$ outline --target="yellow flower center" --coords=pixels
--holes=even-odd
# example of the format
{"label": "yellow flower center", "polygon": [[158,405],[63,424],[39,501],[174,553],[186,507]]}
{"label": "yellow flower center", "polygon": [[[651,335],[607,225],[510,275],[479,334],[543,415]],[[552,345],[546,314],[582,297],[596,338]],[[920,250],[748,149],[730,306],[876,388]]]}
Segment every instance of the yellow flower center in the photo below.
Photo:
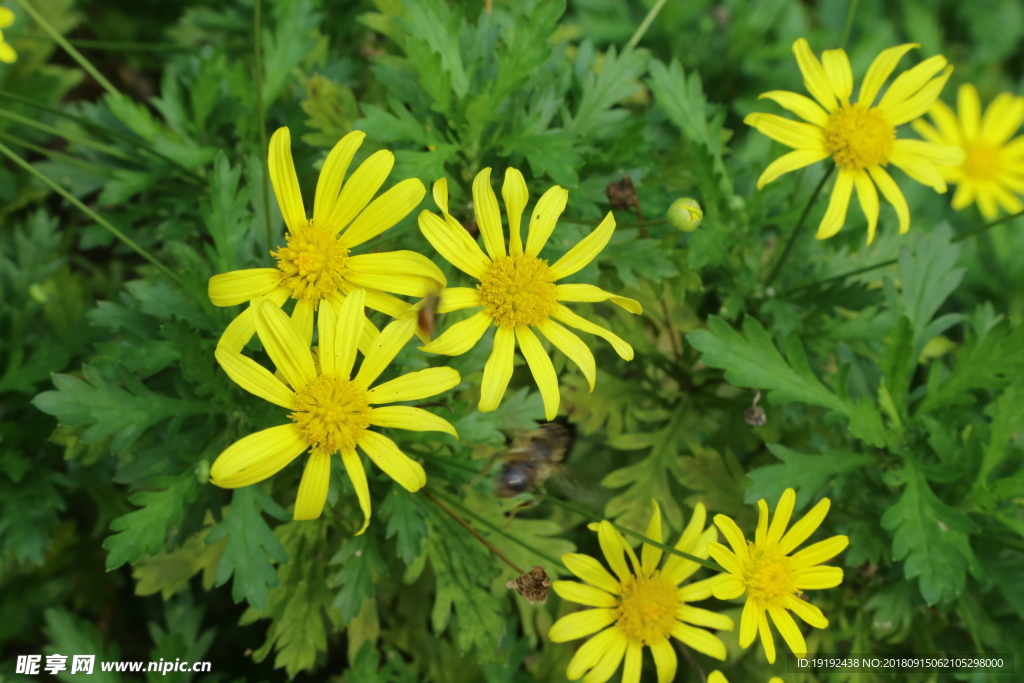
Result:
{"label": "yellow flower center", "polygon": [[299,431],[314,450],[331,454],[341,450],[350,450],[354,448],[363,432],[369,425],[370,408],[365,390],[352,381],[327,375],[322,375],[297,393],[297,410],[288,416],[298,425]]}
{"label": "yellow flower center", "polygon": [[966,158],[962,168],[964,173],[967,177],[975,180],[990,181],[996,179],[1001,174],[1000,161],[1000,151],[998,147],[978,142],[973,142],[965,146]]}
{"label": "yellow flower center", "polygon": [[284,276],[282,283],[291,289],[291,296],[296,299],[305,298],[318,301],[339,289],[347,271],[346,264],[349,252],[341,243],[339,238],[331,232],[309,221],[306,225],[286,234],[287,246],[270,253],[278,262],[278,267]]}
{"label": "yellow flower center", "polygon": [[795,580],[789,557],[781,554],[773,549],[759,548],[752,543],[748,542],[750,557],[744,567],[743,579],[749,596],[766,603],[784,607],[784,598],[789,595],[801,593],[795,586]]}
{"label": "yellow flower center", "polygon": [[532,256],[523,254],[498,258],[483,276],[478,286],[486,313],[492,316],[499,327],[513,327],[521,325],[536,325],[554,313],[558,306],[554,281],[546,261]]}
{"label": "yellow flower center", "polygon": [[677,620],[677,613],[681,603],[678,596],[678,588],[656,572],[650,579],[639,575],[633,582],[623,584],[619,607],[618,626],[630,641],[637,644],[649,646],[666,638]]}
{"label": "yellow flower center", "polygon": [[860,103],[842,106],[831,115],[825,129],[825,147],[839,167],[854,169],[862,169],[874,165],[887,163],[896,137],[895,129],[876,108],[869,108]]}

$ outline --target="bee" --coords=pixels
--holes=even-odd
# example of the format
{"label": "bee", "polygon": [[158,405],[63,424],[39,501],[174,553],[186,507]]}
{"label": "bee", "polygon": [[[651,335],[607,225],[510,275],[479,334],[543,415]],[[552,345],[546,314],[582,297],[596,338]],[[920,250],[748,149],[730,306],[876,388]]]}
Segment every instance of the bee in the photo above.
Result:
{"label": "bee", "polygon": [[572,444],[572,435],[566,427],[557,423],[545,423],[515,440],[505,456],[505,460],[496,485],[496,495],[501,498],[510,498],[529,491],[536,491],[554,474]]}
{"label": "bee", "polygon": [[435,318],[440,300],[440,296],[439,291],[430,293],[425,297],[417,314],[417,327],[419,332],[426,336],[427,340],[432,339],[435,326]]}

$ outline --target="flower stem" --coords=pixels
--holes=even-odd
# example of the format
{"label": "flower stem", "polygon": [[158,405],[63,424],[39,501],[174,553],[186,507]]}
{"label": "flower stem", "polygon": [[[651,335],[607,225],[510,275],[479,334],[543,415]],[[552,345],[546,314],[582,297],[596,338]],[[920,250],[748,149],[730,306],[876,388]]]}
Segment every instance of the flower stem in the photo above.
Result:
{"label": "flower stem", "polygon": [[636,31],[626,44],[623,51],[632,49],[636,47],[641,39],[662,9],[667,0],[658,0],[655,4],[649,11]]}
{"label": "flower stem", "polygon": [[[111,51],[185,51],[193,49],[189,46],[169,43],[152,43],[121,41],[79,40],[66,39],[68,44],[85,49],[99,49]],[[48,40],[50,37],[19,31],[5,31],[5,35],[20,39],[37,40]]]}
{"label": "flower stem", "polygon": [[429,491],[424,490],[424,494],[441,509],[466,529],[493,554],[504,562],[519,574],[527,573],[508,558],[488,541],[468,523],[443,503]]}
{"label": "flower stem", "polygon": [[951,243],[958,243],[976,235],[980,234],[1000,225],[1020,217],[1024,215],[1024,210],[1016,213],[1005,216],[963,233],[956,235],[951,239]]}
{"label": "flower stem", "polygon": [[111,95],[116,96],[120,95],[119,91],[82,55],[33,7],[31,3],[26,0],[17,0],[21,6],[50,36],[60,46],[88,73]]}
{"label": "flower stem", "polygon": [[836,167],[833,163],[824,174],[812,193],[806,205],[779,258],[776,262],[769,274],[765,282],[765,287],[768,288],[774,280],[791,251],[807,217],[816,200],[828,179]]}
{"label": "flower stem", "polygon": [[859,0],[851,0],[840,41],[840,49],[845,48],[848,39],[851,32],[854,19],[858,8]]}
{"label": "flower stem", "polygon": [[180,278],[143,248],[82,202],[0,142],[0,151],[22,168],[42,181],[92,219],[105,228],[138,254],[148,261],[175,282],[181,284]]}
{"label": "flower stem", "polygon": [[[694,562],[715,571],[722,571],[722,568],[715,563],[681,551],[671,546],[661,543],[609,520],[613,527],[618,530],[664,551]],[[602,517],[584,509],[558,499],[550,495],[545,495],[545,499],[553,502],[565,509],[597,522],[604,521]]]}
{"label": "flower stem", "polygon": [[254,40],[255,74],[259,138],[261,150],[260,155],[263,172],[262,192],[264,213],[265,213],[267,246],[268,250],[273,250],[273,235],[269,197],[269,185],[268,148],[264,104],[261,29],[262,24],[261,15],[261,0],[254,0],[254,21],[253,28]]}

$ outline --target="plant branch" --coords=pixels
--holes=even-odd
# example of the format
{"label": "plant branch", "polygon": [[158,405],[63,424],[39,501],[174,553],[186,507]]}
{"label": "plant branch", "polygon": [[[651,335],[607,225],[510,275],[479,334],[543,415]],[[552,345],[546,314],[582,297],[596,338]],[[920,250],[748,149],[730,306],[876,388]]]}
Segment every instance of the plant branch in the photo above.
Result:
{"label": "plant branch", "polygon": [[480,534],[476,530],[429,491],[424,490],[424,494],[442,510],[450,516],[467,530],[493,554],[504,562],[519,574],[525,574],[526,572],[514,563]]}
{"label": "plant branch", "polygon": [[658,0],[655,4],[649,11],[636,31],[626,44],[623,51],[629,50],[635,48],[641,39],[662,9],[667,0]]}
{"label": "plant branch", "polygon": [[816,200],[828,179],[831,175],[835,168],[835,164],[832,164],[822,177],[809,199],[779,258],[776,262],[769,274],[765,282],[766,289],[771,285],[791,251],[807,217]]}
{"label": "plant branch", "polygon": [[269,197],[269,186],[268,147],[264,106],[261,28],[261,0],[254,0],[254,41],[255,71],[259,140],[261,149],[260,155],[263,171],[262,191],[264,212],[266,221],[266,234],[268,251],[273,249],[273,233],[271,221],[271,211]]}

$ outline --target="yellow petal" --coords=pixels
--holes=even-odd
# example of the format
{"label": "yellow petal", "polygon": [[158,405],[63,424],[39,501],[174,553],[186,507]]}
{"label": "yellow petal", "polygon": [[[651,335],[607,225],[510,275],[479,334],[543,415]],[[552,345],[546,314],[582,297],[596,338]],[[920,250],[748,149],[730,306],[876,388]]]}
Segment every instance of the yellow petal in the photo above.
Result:
{"label": "yellow petal", "polygon": [[917,119],[911,123],[912,129],[928,141],[944,145],[953,144],[953,141],[949,140],[937,129],[932,125],[923,119]]}
{"label": "yellow petal", "polygon": [[[338,348],[340,332],[338,328],[338,315],[330,301],[326,299],[320,302],[318,313],[319,345],[319,360],[322,374],[329,375],[336,375]],[[352,345],[354,350],[354,338]],[[349,374],[345,374],[346,379]]]}
{"label": "yellow petal", "polygon": [[419,226],[424,236],[441,255],[453,265],[472,277],[479,280],[491,265],[490,261],[463,227],[453,227],[440,218],[428,211],[422,211],[419,216]]}
{"label": "yellow petal", "polygon": [[800,169],[829,157],[829,153],[823,148],[817,149],[799,149],[788,153],[775,160],[766,168],[757,181],[757,186],[759,190],[785,173]]}
{"label": "yellow petal", "polygon": [[404,454],[392,440],[387,437],[372,431],[364,431],[360,437],[358,445],[383,472],[408,491],[413,492],[417,491],[423,487],[427,480],[426,475],[421,465]]}
{"label": "yellow petal", "polygon": [[[583,679],[583,683],[604,683],[615,673],[622,661],[628,645],[627,639],[622,635],[612,640],[597,664]],[[617,628],[616,632],[621,633]]]}
{"label": "yellow petal", "polygon": [[8,28],[15,22],[15,16],[13,11],[6,7],[0,7],[0,29]]}
{"label": "yellow petal", "polygon": [[554,581],[551,588],[563,599],[579,604],[591,607],[614,608],[618,606],[618,599],[607,592],[592,586],[573,581]]}
{"label": "yellow petal", "polygon": [[407,216],[420,204],[425,194],[425,188],[420,180],[412,178],[398,183],[375,200],[355,219],[341,237],[342,244],[347,248],[355,247],[385,232]]}
{"label": "yellow petal", "polygon": [[546,418],[549,422],[556,417],[560,402],[560,396],[557,376],[550,358],[537,337],[527,325],[515,327],[515,335],[521,350],[529,366],[542,397],[544,405]]}
{"label": "yellow petal", "polygon": [[434,431],[443,432],[459,438],[455,428],[445,419],[420,408],[408,406],[386,406],[372,409],[370,413],[370,424],[382,427],[415,431]]}
{"label": "yellow petal", "polygon": [[807,655],[807,646],[803,635],[793,619],[785,610],[778,607],[768,606],[768,612],[783,638],[791,650],[794,654],[803,655]]}
{"label": "yellow petal", "polygon": [[426,345],[418,348],[422,351],[454,356],[461,355],[475,346],[493,322],[493,318],[484,311],[480,311],[469,318],[453,325],[440,336]]}
{"label": "yellow petal", "polygon": [[325,161],[319,176],[315,195],[314,210],[314,223],[325,227],[339,195],[345,174],[355,153],[361,145],[365,137],[365,133],[361,131],[352,131],[339,140],[328,155]]}
{"label": "yellow petal", "polygon": [[923,141],[907,140],[896,140],[889,161],[902,170],[913,179],[920,183],[933,188],[938,192],[943,193],[948,189],[945,181],[934,162],[918,154],[908,146],[901,145],[898,143],[917,142],[923,145],[932,145]]}
{"label": "yellow petal", "polygon": [[899,231],[901,235],[909,231],[910,223],[910,213],[905,197],[892,177],[881,166],[872,166],[867,169],[872,179],[885,198],[894,208],[897,214],[900,226]]}
{"label": "yellow petal", "polygon": [[695,650],[716,659],[725,661],[726,656],[726,649],[724,643],[716,636],[705,630],[676,621],[672,627],[670,632],[673,637]]}
{"label": "yellow petal", "polygon": [[250,301],[255,297],[268,294],[280,285],[281,273],[277,268],[260,268],[235,271],[216,275],[209,279],[208,292],[211,302],[216,306],[231,306]]}
{"label": "yellow petal", "polygon": [[779,552],[784,555],[789,555],[812,534],[821,524],[824,520],[830,507],[830,502],[829,498],[823,498],[795,524],[782,538],[779,545]]}
{"label": "yellow petal", "polygon": [[485,365],[478,409],[482,412],[489,412],[495,410],[499,406],[512,374],[515,343],[515,334],[512,327],[498,327],[495,333],[491,355]]}
{"label": "yellow petal", "polygon": [[816,590],[833,588],[841,584],[843,577],[843,570],[837,567],[825,566],[815,566],[794,571],[795,587],[801,590]]}
{"label": "yellow petal", "polygon": [[371,511],[370,494],[366,474],[360,457],[354,449],[347,451],[343,450],[341,454],[343,463],[355,491],[364,519],[363,525],[355,535],[362,535],[367,528],[371,518]]}
{"label": "yellow petal", "polygon": [[776,651],[773,636],[768,621],[766,612],[761,611],[759,616],[758,625],[758,631],[765,650],[766,659],[770,663],[774,663],[776,658]]}
{"label": "yellow petal", "polygon": [[434,182],[432,189],[432,196],[437,206],[441,209],[442,213],[446,215],[449,213],[448,204],[448,200],[447,179],[443,177]]}
{"label": "yellow petal", "polygon": [[679,607],[676,617],[680,620],[693,625],[705,627],[717,630],[731,631],[734,627],[734,623],[732,619],[725,615],[712,611],[684,604]]}
{"label": "yellow petal", "polygon": [[729,683],[726,677],[720,671],[716,670],[711,672],[708,676],[707,683]]}
{"label": "yellow petal", "polygon": [[481,170],[475,177],[472,188],[473,198],[473,208],[486,251],[493,261],[506,255],[500,212],[496,196],[490,184],[490,178],[491,168],[487,167]]}
{"label": "yellow petal", "polygon": [[269,146],[269,173],[274,192],[286,226],[290,229],[295,229],[306,225],[307,220],[298,180],[290,148],[290,133],[288,127],[281,127],[273,134]]}
{"label": "yellow petal", "polygon": [[936,100],[929,112],[939,131],[945,139],[944,144],[962,145],[965,141],[959,122],[953,110],[944,102],[940,100]]}
{"label": "yellow petal", "polygon": [[642,307],[639,302],[633,299],[618,296],[590,284],[562,284],[556,286],[555,293],[558,301],[575,302],[598,302],[609,301],[634,314],[642,314]]}
{"label": "yellow petal", "polygon": [[309,346],[304,343],[289,317],[278,307],[264,298],[255,300],[253,305],[256,330],[265,348],[278,369],[282,372],[288,382],[294,390],[299,391],[315,379],[316,374]]}
{"label": "yellow petal", "polygon": [[679,599],[685,602],[694,602],[710,598],[714,593],[714,586],[721,581],[722,576],[716,576],[703,580],[689,583],[680,588],[678,592]]}
{"label": "yellow petal", "polygon": [[594,357],[588,346],[576,335],[551,319],[547,319],[536,325],[537,329],[558,349],[575,363],[579,368],[588,382],[590,391],[593,391],[596,380],[596,365]]}
{"label": "yellow petal", "polygon": [[3,40],[2,34],[0,34],[0,62],[9,64],[14,63],[17,59],[17,53],[10,45]]}
{"label": "yellow petal", "polygon": [[931,79],[946,67],[947,63],[946,58],[940,55],[936,55],[923,61],[919,64],[903,73],[895,79],[878,104],[878,108],[884,113],[888,113],[892,111],[899,105],[914,96]]}
{"label": "yellow petal", "polygon": [[509,250],[511,255],[518,255],[523,253],[523,245],[521,235],[521,222],[522,214],[529,200],[529,192],[524,178],[519,170],[509,167],[506,172],[502,189],[502,193],[509,223],[510,235],[510,241]]}
{"label": "yellow petal", "polygon": [[826,239],[835,235],[844,226],[853,186],[853,171],[841,168],[835,183],[827,210],[820,224],[816,235],[816,239]]}
{"label": "yellow petal", "polygon": [[359,215],[384,183],[394,165],[394,155],[386,150],[380,150],[369,157],[354,171],[342,188],[341,192],[324,226],[336,233],[343,229]]}
{"label": "yellow petal", "polygon": [[298,333],[305,346],[312,347],[312,338],[314,318],[314,305],[313,300],[304,298],[296,301],[291,318],[293,326]]}
{"label": "yellow petal", "polygon": [[856,188],[859,203],[868,223],[868,229],[867,244],[871,244],[875,236],[879,212],[879,203],[878,194],[874,184],[865,170],[859,169],[854,172],[854,183]]}
{"label": "yellow petal", "polygon": [[297,521],[310,520],[319,518],[321,514],[328,495],[331,466],[331,455],[315,450],[310,456],[303,473],[298,492],[293,518]]}
{"label": "yellow petal", "polygon": [[642,668],[642,645],[631,642],[627,646],[624,661],[621,683],[640,683],[640,679]]}
{"label": "yellow petal", "polygon": [[849,538],[844,535],[838,535],[811,545],[792,556],[791,561],[791,567],[795,570],[818,565],[831,559],[843,551],[849,544]]}
{"label": "yellow petal", "polygon": [[756,637],[759,620],[763,614],[763,610],[757,600],[748,598],[744,605],[741,615],[739,638],[740,647],[745,649],[751,645]]}
{"label": "yellow petal", "polygon": [[[674,584],[677,585],[694,574],[702,566],[694,562],[674,555],[666,562],[661,574]],[[713,526],[701,532],[696,544],[688,548],[682,548],[677,542],[676,549],[704,559],[709,558],[709,545],[716,542],[718,535],[717,529]]]}
{"label": "yellow petal", "polygon": [[[624,550],[632,554],[632,550],[619,533],[608,521],[602,521],[598,526],[598,539],[603,554],[611,569],[618,577],[620,582],[625,583],[632,582],[634,575],[630,570],[624,556]],[[636,569],[637,563],[633,562]]]}
{"label": "yellow petal", "polygon": [[[217,348],[233,352],[240,352],[256,333],[252,304],[249,304],[228,326],[218,342]],[[279,308],[290,297],[290,290],[284,287],[279,287],[265,297]]]}
{"label": "yellow petal", "polygon": [[618,595],[621,591],[620,585],[604,567],[593,557],[577,553],[567,553],[562,555],[562,562],[570,572],[590,585],[612,594]]}
{"label": "yellow petal", "polygon": [[828,112],[834,111],[838,105],[835,98],[833,87],[824,69],[811,50],[805,38],[800,38],[794,42],[793,48],[803,79],[806,88]]}
{"label": "yellow petal", "polygon": [[869,68],[861,85],[857,101],[867,107],[871,107],[878,93],[885,82],[895,69],[901,58],[911,49],[921,47],[917,44],[913,43],[893,47],[882,51],[873,61]]}
{"label": "yellow petal", "polygon": [[971,83],[965,83],[959,88],[957,101],[960,125],[967,140],[972,140],[977,138],[979,134],[981,110],[980,101],[977,91]]}
{"label": "yellow petal", "polygon": [[953,67],[949,65],[939,77],[933,79],[923,86],[918,92],[892,108],[887,113],[887,117],[892,126],[898,126],[913,120],[927,113],[938,97],[952,73]]}
{"label": "yellow petal", "polygon": [[[644,542],[642,546],[641,555],[641,565],[643,572],[646,576],[651,576],[658,567],[663,555],[662,549]],[[659,543],[664,543],[662,532],[661,516],[660,509],[656,501],[652,498],[652,515],[645,533],[645,536]]]}
{"label": "yellow petal", "polygon": [[721,600],[732,600],[741,596],[746,590],[745,585],[739,577],[731,574],[721,575],[715,584],[713,593],[715,597]]}
{"label": "yellow petal", "polygon": [[[351,271],[360,273],[382,275],[390,277],[415,276],[431,281],[433,289],[439,289],[447,286],[447,281],[443,273],[431,260],[416,252],[404,250],[398,251],[350,256],[346,264]],[[398,290],[384,286],[375,288],[384,291],[398,292]]]}
{"label": "yellow petal", "polygon": [[623,639],[624,637],[614,626],[600,632],[588,640],[579,648],[567,667],[566,674],[569,680],[575,680],[580,678],[600,661],[612,643]]}
{"label": "yellow petal", "polygon": [[613,213],[609,212],[598,226],[550,267],[550,274],[554,280],[562,279],[577,272],[593,261],[598,256],[608,243],[615,230],[615,221]]}
{"label": "yellow petal", "polygon": [[822,629],[827,627],[829,623],[828,619],[824,616],[820,609],[812,604],[797,597],[792,595],[787,597],[786,602],[786,607],[791,610],[811,627]]}
{"label": "yellow petal", "polygon": [[656,667],[658,683],[671,683],[675,678],[678,666],[678,660],[674,649],[669,639],[665,638],[650,645],[651,651]]}
{"label": "yellow petal", "polygon": [[818,152],[825,150],[823,129],[814,125],[795,121],[771,114],[756,113],[748,115],[743,122],[754,127],[763,134],[783,144],[795,149],[810,150]]}
{"label": "yellow petal", "polygon": [[570,614],[558,620],[551,628],[549,632],[549,640],[557,643],[566,642],[593,634],[613,623],[617,617],[617,610],[607,609],[588,609]]}
{"label": "yellow petal", "polygon": [[269,371],[255,361],[236,352],[232,352],[218,348],[215,352],[215,357],[228,376],[243,389],[263,399],[287,409],[296,410],[295,394],[289,389]]}
{"label": "yellow petal", "polygon": [[365,357],[355,380],[364,389],[369,387],[374,382],[393,360],[414,334],[416,321],[412,319],[395,321],[386,326],[377,339],[369,353]]}
{"label": "yellow petal", "polygon": [[615,334],[579,316],[565,306],[559,305],[555,312],[551,317],[574,328],[599,336],[608,341],[619,356],[625,360],[632,360],[634,354],[631,346]]}
{"label": "yellow petal", "polygon": [[824,110],[813,100],[797,93],[776,90],[760,94],[759,99],[767,98],[776,102],[784,108],[796,114],[811,124],[824,128],[828,124],[829,114]]}
{"label": "yellow petal", "polygon": [[[355,360],[357,348],[370,349],[380,335],[365,316],[364,309],[368,296],[364,290],[354,289],[345,298],[338,295],[330,298],[330,305],[337,312],[333,337],[333,349],[335,371],[339,377],[350,377]],[[367,324],[373,333],[368,333]],[[321,344],[321,355],[325,352]]]}
{"label": "yellow petal", "polygon": [[298,431],[294,422],[260,431],[245,437],[231,445],[217,457],[210,470],[211,483],[223,488],[238,488],[251,485],[262,481],[277,473],[310,446]]}
{"label": "yellow petal", "polygon": [[758,520],[755,532],[755,546],[765,546],[766,542],[770,515],[766,499],[761,499],[757,501],[758,515]]}
{"label": "yellow petal", "polygon": [[1000,93],[989,106],[980,124],[980,138],[992,145],[1002,145],[1011,138],[1024,122],[1024,97],[1017,97],[1007,93]]}
{"label": "yellow petal", "polygon": [[735,521],[724,515],[715,515],[714,522],[731,547],[733,551],[741,562],[746,562],[749,556],[745,538]]}
{"label": "yellow petal", "polygon": [[445,313],[472,307],[483,305],[479,292],[476,288],[466,287],[447,287],[440,294],[440,299],[437,305],[437,313]]}
{"label": "yellow petal", "polygon": [[743,572],[743,565],[736,556],[724,545],[720,543],[709,543],[707,548],[711,557],[728,573],[734,575],[741,575]]}
{"label": "yellow petal", "polygon": [[367,393],[367,397],[370,404],[383,404],[422,399],[442,393],[458,385],[461,379],[457,370],[447,367],[435,367],[406,374],[370,389]]}
{"label": "yellow petal", "polygon": [[525,253],[531,256],[537,256],[546,243],[567,203],[568,191],[556,185],[551,188],[542,195],[534,209],[529,227]]}
{"label": "yellow petal", "polygon": [[767,544],[772,545],[778,544],[786,530],[789,524],[795,504],[795,490],[791,488],[787,488],[783,493],[775,509],[774,516],[769,527],[766,538]]}
{"label": "yellow petal", "polygon": [[822,52],[822,64],[835,95],[842,104],[849,104],[849,100],[852,94],[853,84],[852,72],[847,54],[843,49],[835,49]]}

